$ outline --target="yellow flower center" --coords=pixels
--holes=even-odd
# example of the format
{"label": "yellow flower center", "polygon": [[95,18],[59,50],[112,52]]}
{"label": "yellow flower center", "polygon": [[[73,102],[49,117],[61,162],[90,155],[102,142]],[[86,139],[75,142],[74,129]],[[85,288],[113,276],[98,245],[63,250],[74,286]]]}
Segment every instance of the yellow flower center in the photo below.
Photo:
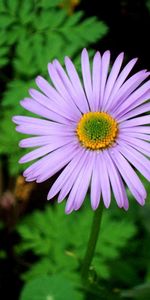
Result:
{"label": "yellow flower center", "polygon": [[94,150],[104,149],[110,147],[114,142],[116,138],[118,132],[118,128],[117,123],[108,113],[102,112],[89,112],[84,114],[78,123],[76,130],[77,135],[80,142],[84,147]]}

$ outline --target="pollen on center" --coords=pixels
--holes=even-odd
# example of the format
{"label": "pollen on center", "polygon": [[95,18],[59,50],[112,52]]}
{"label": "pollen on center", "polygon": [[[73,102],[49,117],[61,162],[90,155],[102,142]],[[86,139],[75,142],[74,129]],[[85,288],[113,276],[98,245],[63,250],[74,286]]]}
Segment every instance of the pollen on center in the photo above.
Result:
{"label": "pollen on center", "polygon": [[118,126],[116,120],[111,116],[107,113],[103,112],[90,112],[83,114],[83,115],[79,122],[78,122],[76,130],[77,136],[81,144],[86,148],[88,148],[94,150],[104,149],[110,147],[115,141],[118,131]]}

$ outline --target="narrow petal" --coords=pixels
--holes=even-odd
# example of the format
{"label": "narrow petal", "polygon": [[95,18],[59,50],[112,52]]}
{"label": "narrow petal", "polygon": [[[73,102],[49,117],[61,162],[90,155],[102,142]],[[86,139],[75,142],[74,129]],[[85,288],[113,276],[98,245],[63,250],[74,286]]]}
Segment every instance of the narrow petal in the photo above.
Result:
{"label": "narrow petal", "polygon": [[94,111],[93,93],[92,90],[92,82],[91,77],[90,66],[88,53],[86,49],[85,48],[82,52],[81,57],[81,62],[82,72],[84,87],[87,97],[91,111]]}
{"label": "narrow petal", "polygon": [[[65,209],[65,211],[67,214],[71,213],[74,209],[74,203],[75,197],[77,193],[80,183],[80,180],[82,180],[85,169],[86,171],[87,163],[87,158],[82,166],[82,167],[78,173],[78,175],[74,181],[74,184],[72,184],[72,188],[71,186],[69,197],[68,197]],[[59,201],[60,203],[60,199],[63,199],[62,198],[61,192],[60,194],[61,198],[60,198],[59,197]],[[68,193],[68,188],[67,191]],[[66,192],[65,193],[66,195]]]}
{"label": "narrow petal", "polygon": [[64,98],[58,93],[57,92],[45,79],[40,76],[39,75],[36,79],[36,83],[37,85],[46,96],[56,102],[60,107],[60,108],[63,107],[66,109],[67,107],[68,114],[70,113],[73,120],[77,121],[79,117],[77,113],[76,115],[76,109],[75,111],[73,104],[72,106],[71,100],[69,103],[68,99]]}
{"label": "narrow petal", "polygon": [[109,153],[115,164],[122,177],[126,183],[130,190],[133,195],[137,201],[140,205],[144,205],[146,196],[146,191],[142,183],[137,175],[131,166],[127,161],[120,153],[115,147],[113,150],[109,150]]}
{"label": "narrow petal", "polygon": [[54,124],[57,124],[58,126],[58,123],[56,123],[49,121],[37,118],[24,116],[14,116],[12,119],[14,123],[15,123],[19,125],[31,125],[32,127],[32,124],[40,126],[44,126],[48,127]]}
{"label": "narrow petal", "polygon": [[110,51],[106,51],[106,53],[105,51],[102,57],[102,61],[101,74],[101,81],[100,96],[100,110],[104,111],[103,110],[104,102],[104,95],[106,82],[108,74],[109,67],[110,61]]}
{"label": "narrow petal", "polygon": [[124,53],[120,53],[118,57],[116,59],[113,65],[107,81],[105,89],[104,98],[104,110],[107,111],[108,105],[108,100],[115,83],[119,73],[120,69],[121,68],[124,56]]}
{"label": "narrow petal", "polygon": [[79,209],[83,202],[87,192],[89,185],[92,172],[93,164],[94,160],[94,156],[92,152],[90,150],[82,168],[79,173],[77,178],[72,188],[67,201],[66,209],[66,213],[71,213],[69,212],[73,210],[71,209],[77,210]]}
{"label": "narrow petal", "polygon": [[67,103],[67,104],[73,108],[74,112],[78,117],[79,118],[81,117],[81,113],[77,107],[72,99],[71,95],[68,93],[68,89],[65,86],[54,65],[54,64],[49,63],[48,65],[48,69],[50,77],[54,85],[58,92],[61,96]]}
{"label": "narrow petal", "polygon": [[16,131],[20,132],[24,134],[41,135],[45,135],[69,136],[75,136],[75,129],[74,129],[63,124],[54,123],[54,125],[47,126],[45,125],[36,125],[36,124],[31,126],[30,124],[23,124],[16,127]]}
{"label": "narrow petal", "polygon": [[149,115],[145,115],[145,116],[134,118],[123,122],[119,124],[119,128],[128,128],[136,126],[150,124],[150,117]]}
{"label": "narrow petal", "polygon": [[97,154],[94,162],[94,163],[92,175],[91,184],[91,205],[94,211],[95,210],[96,210],[99,205],[101,194],[101,184],[99,174],[100,173],[98,161],[98,156]]}
{"label": "narrow petal", "polygon": [[[72,111],[69,110],[67,104],[63,102],[59,102],[59,105],[55,98],[52,100],[38,91],[34,89],[30,89],[29,92],[32,98],[37,102],[38,102],[37,105],[40,104],[41,104],[41,108],[42,107],[48,108],[49,112],[49,116],[51,117],[51,116],[53,117],[52,120],[61,122],[67,124],[71,121],[67,120],[71,118],[72,121],[72,117],[70,117],[69,117],[71,113],[71,116],[72,116]],[[59,106],[59,111],[58,108],[58,104]]]}
{"label": "narrow petal", "polygon": [[57,149],[51,153],[45,156],[39,160],[34,163],[24,171],[23,175],[26,177],[36,177],[42,174],[42,170],[44,170],[50,167],[51,166],[50,164],[52,160],[53,162],[53,157],[56,158],[57,158],[57,155],[59,159],[60,158],[61,160],[64,155],[63,151],[64,152],[65,152],[69,150],[70,152],[70,149],[74,150],[78,152],[77,145],[77,143],[73,143],[73,141],[71,145],[63,145],[61,149]]}
{"label": "narrow petal", "polygon": [[106,163],[104,158],[104,154],[105,153],[101,152],[99,154],[99,175],[101,184],[102,194],[103,201],[106,208],[108,208],[110,204],[111,199],[111,195],[110,184],[108,173]]}
{"label": "narrow petal", "polygon": [[86,110],[89,111],[89,108],[88,104],[83,88],[77,72],[74,65],[71,60],[67,57],[65,59],[65,64],[67,72],[72,84],[78,95],[79,99],[81,99],[82,103],[83,101],[85,106],[86,106]]}
{"label": "narrow petal", "polygon": [[70,182],[70,178],[73,174],[75,171],[78,175],[78,167],[81,168],[80,164],[85,154],[86,149],[81,148],[76,154],[76,155],[73,160],[69,163],[61,173],[57,179],[52,186],[48,194],[47,199],[49,200],[53,198],[63,187],[65,184],[66,183]]}
{"label": "narrow petal", "polygon": [[105,161],[106,161],[107,169],[109,176],[110,181],[114,195],[115,198],[117,203],[120,208],[124,206],[124,195],[121,184],[121,178],[118,171],[111,158],[108,152],[107,151],[103,151],[105,152],[103,153]]}
{"label": "narrow petal", "polygon": [[137,107],[129,112],[128,112],[122,116],[119,117],[118,115],[117,119],[120,122],[125,121],[129,119],[144,113],[147,112],[149,112],[150,110],[150,103],[146,103],[142,105],[138,107]]}
{"label": "narrow petal", "polygon": [[113,104],[113,100],[115,99],[116,94],[119,90],[122,85],[131,71],[137,61],[137,58],[133,59],[124,67],[124,68],[121,72],[117,79],[116,80],[116,81],[111,92],[111,94],[109,98],[109,105],[108,109],[110,113]]}
{"label": "narrow petal", "polygon": [[101,77],[101,56],[99,52],[96,52],[95,57],[94,55],[93,63],[92,78],[93,94],[93,102],[94,110],[97,111],[99,107],[100,97],[100,93]]}
{"label": "narrow petal", "polygon": [[19,161],[19,163],[24,163],[34,160],[59,148],[72,142],[72,139],[67,139],[65,138],[60,141],[58,137],[57,141],[54,142],[48,145],[43,146],[30,152],[29,153],[24,155]]}
{"label": "narrow petal", "polygon": [[118,147],[118,149],[138,171],[140,171],[143,176],[148,180],[150,181],[150,161],[140,153],[131,146],[128,145],[127,144],[125,148],[125,143],[120,143]]}
{"label": "narrow petal", "polygon": [[[37,176],[37,180],[36,180],[38,183],[46,180],[52,176],[57,172],[60,170],[73,159],[76,155],[76,150],[78,150],[78,148],[71,144],[67,145],[65,145],[63,150],[61,151],[63,152],[62,154],[58,156],[58,153],[52,152],[50,157],[48,159],[46,164],[41,167],[41,169],[36,171],[35,174]],[[62,148],[58,149],[55,151],[61,150],[61,149]]]}
{"label": "narrow petal", "polygon": [[[46,108],[42,105],[33,100],[34,99],[28,98],[23,99],[25,100],[20,101],[21,106],[27,110],[38,115],[43,117],[47,119],[55,121],[59,123],[66,124],[70,123],[69,120],[69,112],[67,116],[68,120],[64,118],[57,114],[53,114],[50,110]],[[72,122],[72,118],[70,116],[70,118]]]}
{"label": "narrow petal", "polygon": [[127,128],[129,127],[121,128],[120,129],[122,133],[125,132],[126,133],[130,131],[131,132],[135,133],[150,134],[150,127],[148,126],[133,126],[135,127],[131,126],[133,127]]}
{"label": "narrow petal", "polygon": [[91,152],[90,154],[89,152],[89,159],[85,168],[83,175],[81,175],[80,180],[78,179],[80,178],[76,179],[79,180],[79,188],[78,188],[74,201],[74,210],[78,210],[81,206],[84,200],[88,190],[90,184],[93,168],[93,166],[95,158],[95,153]]}
{"label": "narrow petal", "polygon": [[124,130],[120,130],[120,132],[118,136],[118,137],[122,137],[122,133],[125,138],[131,137],[142,140],[150,141],[150,136],[146,134],[142,133],[130,132],[128,129],[127,127],[126,131]]}
{"label": "narrow petal", "polygon": [[57,170],[57,160],[58,162],[61,161],[62,163],[62,164],[68,159],[67,154],[72,152],[72,155],[76,154],[76,150],[78,153],[78,148],[76,143],[72,143],[71,145],[65,145],[49,154],[45,156],[39,160],[34,163],[24,171],[23,175],[28,178],[35,177],[37,178],[38,176],[47,174],[44,172],[49,169],[51,173],[52,169],[52,166],[56,167]]}
{"label": "narrow petal", "polygon": [[118,138],[118,143],[120,143],[120,140],[121,138],[121,140],[125,141],[125,148],[127,143],[128,144],[132,146],[134,148],[141,152],[145,155],[150,156],[150,143],[148,143],[145,141],[143,141],[133,137],[129,137],[129,136],[127,137],[123,135],[120,135],[120,138],[119,140]]}
{"label": "narrow petal", "polygon": [[143,103],[144,102],[149,99],[150,95],[150,80],[149,80],[129,96],[126,101],[123,102],[115,112],[116,116],[117,115],[121,113],[125,113],[124,114],[136,107]]}
{"label": "narrow petal", "polygon": [[89,111],[89,107],[88,106],[87,101],[83,101],[83,98],[79,96],[76,90],[72,84],[72,83],[68,77],[66,73],[61,65],[58,60],[55,59],[53,63],[58,73],[62,80],[64,85],[68,91],[71,97],[78,108],[82,113],[85,113]]}
{"label": "narrow petal", "polygon": [[59,140],[62,144],[62,141],[66,140],[70,140],[71,142],[72,138],[71,139],[63,136],[64,137],[60,137],[59,135],[59,139],[57,136],[53,136],[49,135],[51,136],[45,135],[47,136],[42,136],[32,137],[24,139],[23,139],[19,142],[19,146],[23,148],[35,147],[42,146],[55,143]]}
{"label": "narrow petal", "polygon": [[117,94],[115,95],[115,99],[113,101],[112,111],[115,112],[116,112],[118,108],[120,108],[121,105],[124,104],[125,101],[135,90],[149,75],[148,71],[146,74],[145,70],[144,70],[135,74],[126,81],[119,90]]}
{"label": "narrow petal", "polygon": [[[68,181],[65,182],[62,188],[58,197],[58,202],[60,203],[63,199],[64,201],[64,199],[71,190],[77,179],[78,178],[81,171],[83,169],[87,162],[88,151],[86,150],[83,154],[81,158],[80,162],[76,167],[74,171],[72,173]],[[67,203],[67,208],[72,207],[72,200],[69,200],[69,204],[67,200],[68,205]],[[70,207],[70,203],[69,205],[70,201],[71,201],[71,205]]]}

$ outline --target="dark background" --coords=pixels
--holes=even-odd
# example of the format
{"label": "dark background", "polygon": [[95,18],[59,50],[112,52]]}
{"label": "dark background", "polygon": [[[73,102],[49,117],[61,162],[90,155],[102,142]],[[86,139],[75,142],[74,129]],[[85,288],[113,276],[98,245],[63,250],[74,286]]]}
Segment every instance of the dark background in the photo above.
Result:
{"label": "dark background", "polygon": [[98,1],[94,0],[90,1],[83,0],[79,7],[84,10],[87,16],[91,16],[96,15],[99,19],[104,21],[108,25],[109,29],[108,33],[97,46],[102,52],[107,49],[110,49],[113,54],[112,56],[115,57],[119,53],[123,51],[128,57],[128,59],[135,57],[139,57],[139,66],[143,68],[148,68],[150,65],[150,44],[149,39],[150,21],[149,12],[145,4],[147,2],[143,0],[120,0],[110,1],[112,0]]}

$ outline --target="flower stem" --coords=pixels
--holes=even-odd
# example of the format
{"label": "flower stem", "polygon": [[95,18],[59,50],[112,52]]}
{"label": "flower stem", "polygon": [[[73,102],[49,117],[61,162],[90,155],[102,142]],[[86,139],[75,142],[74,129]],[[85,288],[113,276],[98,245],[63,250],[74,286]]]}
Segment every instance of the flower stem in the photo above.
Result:
{"label": "flower stem", "polygon": [[90,236],[89,239],[86,251],[82,266],[81,271],[81,275],[84,281],[86,281],[88,277],[88,274],[89,270],[93,257],[97,242],[99,234],[102,217],[103,207],[103,203],[100,203],[99,207],[97,209],[94,213],[93,220],[91,228]]}

